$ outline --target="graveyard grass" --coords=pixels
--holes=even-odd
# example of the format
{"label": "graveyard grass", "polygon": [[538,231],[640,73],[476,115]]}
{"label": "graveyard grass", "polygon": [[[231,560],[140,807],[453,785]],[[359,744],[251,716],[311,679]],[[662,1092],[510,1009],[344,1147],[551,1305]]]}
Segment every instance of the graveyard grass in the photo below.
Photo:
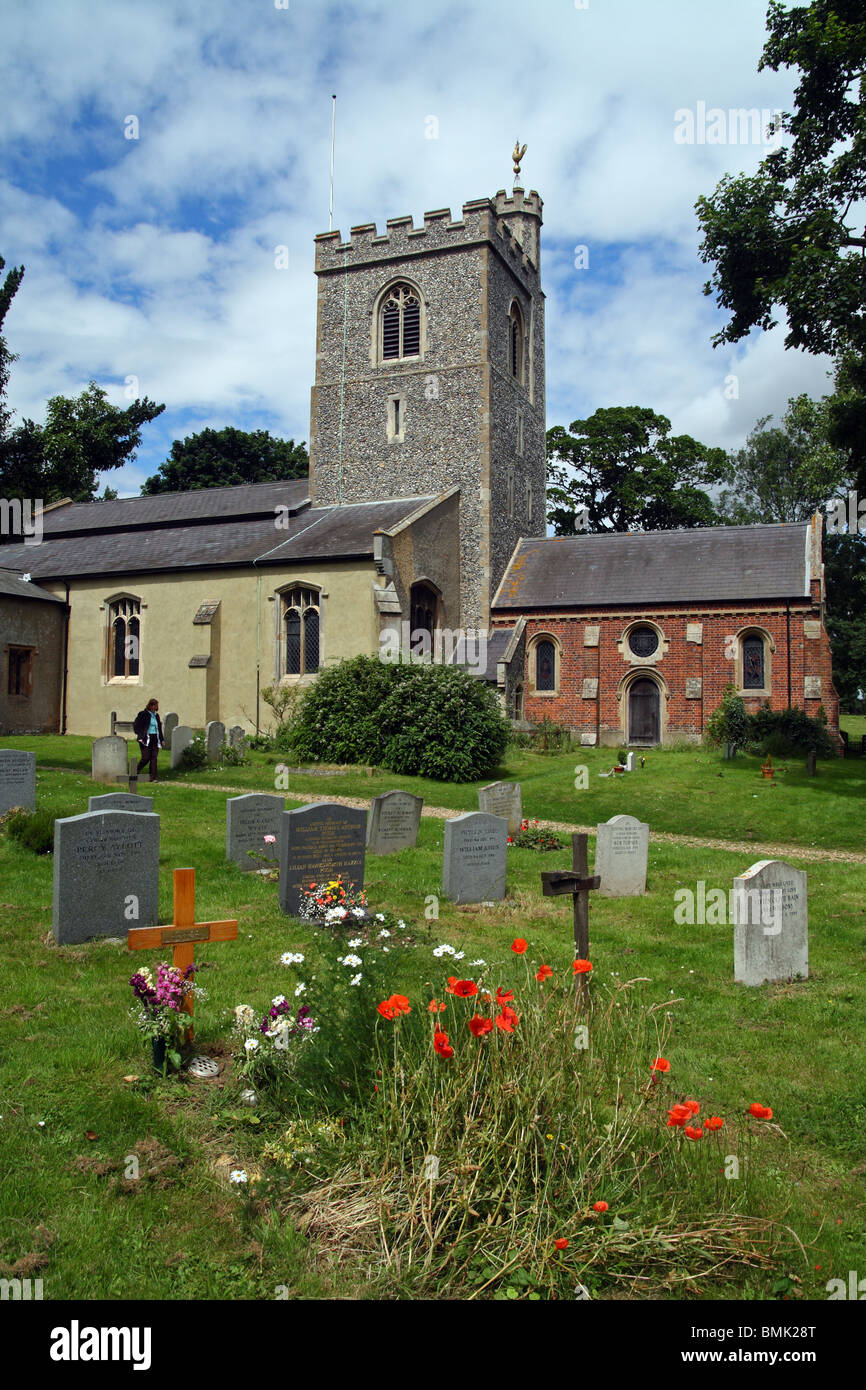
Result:
{"label": "graveyard grass", "polygon": [[[129,975],[152,957],[102,942],[57,949],[51,936],[52,863],[0,835],[0,1162],[0,1275],[42,1278],[45,1298],[572,1298],[578,1281],[597,1298],[826,1298],[826,1283],[864,1265],[863,1165],[866,863],[789,858],[809,873],[810,980],[749,990],[734,984],[731,928],[674,924],[674,891],[699,881],[721,889],[761,854],[650,841],[648,895],[639,899],[592,899],[590,909],[594,1050],[577,1057],[570,1031],[542,1027],[546,1007],[571,1024],[571,900],[541,897],[541,870],[570,867],[570,853],[509,849],[508,899],[494,908],[440,902],[439,921],[424,921],[425,897],[441,893],[442,820],[422,818],[417,850],[366,861],[370,908],[398,913],[418,935],[418,948],[379,958],[380,993],[354,991],[360,1063],[335,1048],[319,1085],[288,1114],[265,1098],[255,1111],[242,1106],[230,1053],[230,1010],[242,1001],[261,1011],[313,969],[314,931],[279,912],[276,886],[224,862],[225,792],[272,791],[274,756],[253,754],[251,766],[170,775],[163,753],[164,783],[153,789],[160,818],[160,921],[171,921],[173,868],[197,868],[196,920],[238,918],[238,941],[195,949],[208,999],[196,1007],[196,1048],[227,1063],[222,1084],[159,1078],[130,1016]],[[754,758],[727,763],[701,749],[651,751],[645,770],[617,779],[596,776],[614,762],[612,750],[577,749],[555,758],[510,749],[494,776],[522,782],[524,816],[589,825],[627,811],[661,832],[863,854],[866,758],[820,764],[816,780],[796,760],[783,760],[768,786]],[[60,815],[78,814],[100,788],[89,779],[90,739],[16,738],[0,744],[37,751],[37,804]],[[461,1152],[469,1171],[453,1189],[455,1210],[438,1209],[444,1239],[430,1243],[422,1200],[415,1213],[394,1185],[406,1167],[421,1196],[431,1077],[440,1085],[437,1140],[443,1176]],[[477,810],[477,786],[454,786],[348,768],[343,776],[290,776],[289,794],[365,797],[399,786],[456,810]],[[516,990],[519,1030],[475,1041],[466,1026],[477,1004],[444,993],[447,976],[477,977],[476,957],[489,962],[488,984]],[[665,1125],[667,1108],[686,1097],[700,1102],[699,1120],[719,1114],[726,1126],[693,1145]],[[464,1125],[477,1059],[498,1068],[502,1105],[480,1107],[470,1145]],[[567,1066],[592,1066],[593,1126],[577,1130],[578,1100],[561,1084]],[[287,1153],[318,1115],[334,1121],[305,1171]],[[426,1004],[441,999],[454,1058],[433,1057]],[[409,998],[413,1013],[390,1021],[376,1014],[375,1003],[395,990]],[[542,1201],[509,1206],[503,1199],[525,1180],[537,1181]],[[739,1155],[744,1174],[731,1182],[718,1172],[728,1154]],[[287,950],[306,952],[310,965],[285,969],[278,959]],[[672,1067],[654,1083],[648,1070],[658,1048]],[[458,965],[431,953],[443,941],[466,954]],[[517,1146],[515,1123],[538,1115],[528,1141]],[[252,1181],[242,1190],[226,1181],[230,1168],[244,1168]],[[753,1101],[773,1108],[772,1122],[744,1114]],[[588,790],[573,788],[577,765],[588,767]],[[514,1065],[521,1048],[534,1050],[532,1069]],[[520,1084],[544,1082],[536,1107]],[[320,976],[337,975],[336,942]],[[555,973],[539,985],[533,972],[543,960]],[[379,1211],[386,1211],[388,1256],[381,1246]],[[517,936],[530,943],[523,959],[509,950]],[[131,1155],[139,1161],[139,1180],[125,1179]],[[604,1141],[610,1122],[623,1143]]]}

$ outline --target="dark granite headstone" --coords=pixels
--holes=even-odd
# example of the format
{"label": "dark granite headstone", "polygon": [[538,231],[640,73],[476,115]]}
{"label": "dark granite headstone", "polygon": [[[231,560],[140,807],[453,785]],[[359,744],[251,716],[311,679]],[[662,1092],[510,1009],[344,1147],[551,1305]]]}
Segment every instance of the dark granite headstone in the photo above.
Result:
{"label": "dark granite headstone", "polygon": [[345,886],[351,884],[358,890],[363,887],[367,812],[328,802],[318,802],[297,810],[284,812],[280,862],[279,900],[281,909],[287,914],[296,915],[300,904],[300,887],[341,878]]}
{"label": "dark granite headstone", "polygon": [[156,925],[158,918],[159,815],[111,810],[90,812],[55,821],[53,931],[58,944],[78,943],[99,936],[125,937],[130,928]]}
{"label": "dark granite headstone", "polygon": [[1,749],[0,754],[0,815],[13,807],[20,807],[32,811],[36,806],[35,784],[36,756],[34,752],[21,751],[12,749]]}
{"label": "dark granite headstone", "polygon": [[[285,800],[281,796],[254,793],[228,798],[226,802],[226,859],[235,862],[241,870],[254,870],[261,866],[250,856],[248,851],[258,851],[275,860],[279,860],[282,829],[282,817],[285,810]],[[264,835],[276,836],[274,845],[265,845]]]}

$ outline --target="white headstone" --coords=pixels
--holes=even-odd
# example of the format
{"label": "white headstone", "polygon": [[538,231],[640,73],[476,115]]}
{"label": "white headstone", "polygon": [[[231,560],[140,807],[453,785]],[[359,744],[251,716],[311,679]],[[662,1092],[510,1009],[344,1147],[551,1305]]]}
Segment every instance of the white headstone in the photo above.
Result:
{"label": "white headstone", "polygon": [[610,897],[636,896],[645,893],[648,856],[649,826],[628,815],[617,815],[597,826],[597,834],[594,871],[601,878],[600,895]]}
{"label": "white headstone", "polygon": [[484,902],[505,898],[508,822],[504,817],[478,812],[463,814],[445,821],[444,830],[443,893],[456,903]]}
{"label": "white headstone", "polygon": [[109,735],[94,740],[92,747],[92,766],[91,779],[95,781],[114,783],[120,780],[126,781],[129,775],[128,758],[128,745],[126,740],[116,735]]}
{"label": "white headstone", "polygon": [[170,764],[172,769],[179,767],[181,763],[183,752],[193,741],[194,731],[188,726],[176,726],[173,730],[171,736],[171,757]]}
{"label": "white headstone", "polygon": [[768,982],[808,977],[808,914],[806,873],[780,860],[761,860],[733,880],[734,954],[735,982],[755,986]]}
{"label": "white headstone", "polygon": [[508,834],[513,836],[519,834],[522,822],[522,790],[519,782],[498,781],[479,789],[479,811],[490,815],[507,818],[508,824]]}
{"label": "white headstone", "polygon": [[631,751],[627,753],[626,764],[626,770],[629,772],[634,772],[636,765],[636,757],[635,752]]}
{"label": "white headstone", "polygon": [[22,751],[11,749],[1,749],[0,754],[0,815],[13,807],[20,807],[27,810],[34,810],[36,806],[35,784],[36,756],[34,752]]}

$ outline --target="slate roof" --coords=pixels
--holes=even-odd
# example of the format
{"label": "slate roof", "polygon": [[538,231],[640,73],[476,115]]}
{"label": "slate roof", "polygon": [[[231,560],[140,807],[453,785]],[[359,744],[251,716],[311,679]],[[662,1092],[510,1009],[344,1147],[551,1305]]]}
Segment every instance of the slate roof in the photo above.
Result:
{"label": "slate roof", "polygon": [[[433,497],[414,497],[337,507],[311,508],[308,502],[306,480],[76,505],[45,514],[43,540],[39,546],[7,545],[0,550],[1,562],[40,579],[245,566],[255,563],[265,566],[312,560],[366,557],[373,555],[373,533],[396,525]],[[275,514],[278,504],[289,508],[289,513]]]}
{"label": "slate roof", "polygon": [[[22,578],[21,574],[0,567],[0,593],[18,598],[65,603],[64,599],[41,588],[37,585]],[[28,564],[24,569],[23,573],[33,573]],[[32,552],[37,547],[27,547]]]}
{"label": "slate roof", "polygon": [[465,636],[456,643],[452,665],[469,666],[473,668],[471,673],[486,682],[497,683],[497,664],[503,659],[505,651],[514,633],[514,627],[490,629],[487,635],[486,656],[486,669],[482,672],[475,670],[477,655],[477,647],[474,639],[467,643]]}
{"label": "slate roof", "polygon": [[519,541],[494,600],[492,609],[498,614],[535,608],[562,608],[776,599],[809,596],[809,523],[724,527],[634,534],[608,533]]}

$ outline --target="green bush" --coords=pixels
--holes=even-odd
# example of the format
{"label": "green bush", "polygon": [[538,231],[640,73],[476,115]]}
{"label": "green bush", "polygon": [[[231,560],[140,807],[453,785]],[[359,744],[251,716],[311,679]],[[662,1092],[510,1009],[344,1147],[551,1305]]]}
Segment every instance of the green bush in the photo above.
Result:
{"label": "green bush", "polygon": [[242,766],[247,765],[250,761],[243,746],[237,747],[225,741],[221,747],[219,760],[222,765],[229,766]]}
{"label": "green bush", "polygon": [[442,781],[471,781],[481,777],[497,764],[506,746],[509,729],[494,695],[480,682],[456,667],[422,663],[388,664],[375,657],[358,656],[324,671],[304,698],[294,722],[291,746],[300,758],[350,764],[373,764],[403,775],[419,775]]}
{"label": "green bush", "polygon": [[206,738],[203,730],[197,730],[194,734],[192,742],[182,751],[180,765],[183,770],[200,770],[208,765]]}
{"label": "green bush", "polygon": [[709,718],[705,732],[705,738],[708,745],[714,747],[729,745],[736,751],[746,747],[750,736],[749,720],[742,697],[737,695],[735,686],[728,684],[724,689],[721,702]]}
{"label": "green bush", "polygon": [[55,815],[46,809],[30,812],[20,809],[11,812],[5,819],[6,828],[10,838],[18,841],[24,847],[39,855],[53,852]]}
{"label": "green bush", "polygon": [[782,757],[808,753],[813,750],[821,757],[832,758],[836,756],[836,748],[826,728],[826,715],[822,707],[817,718],[810,717],[802,709],[789,707],[783,710],[773,710],[767,701],[757,713],[748,717],[749,744],[759,753]]}

